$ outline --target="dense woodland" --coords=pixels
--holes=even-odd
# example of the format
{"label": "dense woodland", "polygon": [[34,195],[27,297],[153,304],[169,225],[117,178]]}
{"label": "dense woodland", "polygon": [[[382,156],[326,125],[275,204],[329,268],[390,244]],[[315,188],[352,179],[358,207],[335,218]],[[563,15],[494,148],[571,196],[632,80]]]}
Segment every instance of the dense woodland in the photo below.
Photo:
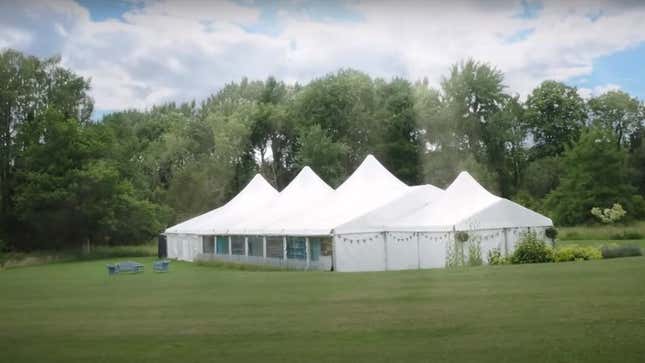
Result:
{"label": "dense woodland", "polygon": [[614,90],[585,101],[574,88],[556,81],[544,81],[523,100],[504,86],[504,74],[492,65],[469,60],[456,63],[443,78],[438,89],[429,86],[427,80],[379,79],[356,70],[343,69],[305,84],[286,84],[277,79],[247,80],[229,84],[201,102],[157,105],[148,110],[117,111],[93,122],[89,81],[62,67],[58,58],[40,59],[10,50],[0,52],[0,238],[13,249],[60,248],[87,244],[128,244],[148,241],[171,224],[219,206],[233,196],[259,171],[280,191],[304,165],[309,165],[334,188],[346,178],[367,154],[372,153],[398,177],[410,185],[428,182],[445,188],[461,170],[468,170],[491,191],[543,212],[563,226],[594,221],[590,209],[620,203],[627,212],[627,220],[645,217],[645,104],[626,93]]}

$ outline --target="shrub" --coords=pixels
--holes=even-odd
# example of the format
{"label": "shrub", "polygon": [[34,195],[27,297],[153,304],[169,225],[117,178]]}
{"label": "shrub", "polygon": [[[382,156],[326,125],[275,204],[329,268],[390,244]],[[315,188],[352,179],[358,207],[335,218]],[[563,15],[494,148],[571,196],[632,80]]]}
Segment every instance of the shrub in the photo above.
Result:
{"label": "shrub", "polygon": [[456,240],[463,243],[469,240],[469,235],[467,232],[463,231],[458,231],[460,232],[456,232],[455,236]]}
{"label": "shrub", "polygon": [[601,253],[603,258],[615,258],[635,256],[642,256],[643,254],[642,250],[639,246],[631,245],[606,245],[601,248]]}
{"label": "shrub", "polygon": [[483,264],[483,260],[481,254],[481,245],[478,239],[474,239],[476,240],[469,242],[468,247],[468,265],[471,266],[478,266]]}
{"label": "shrub", "polygon": [[528,232],[523,238],[517,246],[511,258],[511,263],[515,264],[536,263],[552,262],[554,261],[552,248],[546,245],[542,240],[538,239],[535,232]]}
{"label": "shrub", "polygon": [[563,262],[581,260],[590,260],[601,259],[602,257],[601,251],[598,248],[590,246],[583,246],[571,245],[558,248],[554,252],[554,260],[557,262]]}
{"label": "shrub", "polygon": [[626,214],[626,212],[623,208],[621,204],[615,202],[612,207],[613,208],[608,208],[602,209],[598,207],[591,208],[591,214],[597,218],[603,223],[611,224],[616,222],[623,218]]}
{"label": "shrub", "polygon": [[509,263],[508,259],[504,256],[499,248],[494,248],[488,251],[488,263],[491,265],[500,265],[507,264]]}

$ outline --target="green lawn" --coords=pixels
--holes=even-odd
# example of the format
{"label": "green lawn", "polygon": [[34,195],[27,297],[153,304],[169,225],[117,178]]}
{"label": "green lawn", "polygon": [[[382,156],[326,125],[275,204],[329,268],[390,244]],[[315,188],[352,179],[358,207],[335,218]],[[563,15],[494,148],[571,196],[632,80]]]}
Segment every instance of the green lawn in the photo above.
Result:
{"label": "green lawn", "polygon": [[[368,273],[278,272],[237,271],[173,262],[169,274],[152,273],[107,277],[104,261],[65,263],[11,269],[0,272],[0,361],[178,362],[209,361],[316,362],[325,361],[372,362],[424,361],[557,362],[595,361],[642,362],[645,355],[645,257],[552,264],[478,267],[461,270],[438,270]],[[150,269],[151,258],[138,258]]]}

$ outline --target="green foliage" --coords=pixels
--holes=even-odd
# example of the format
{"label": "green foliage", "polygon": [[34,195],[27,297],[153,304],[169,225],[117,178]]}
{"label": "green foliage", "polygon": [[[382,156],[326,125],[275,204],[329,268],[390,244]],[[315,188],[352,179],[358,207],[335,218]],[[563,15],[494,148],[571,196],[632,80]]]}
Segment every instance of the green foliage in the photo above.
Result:
{"label": "green foliage", "polygon": [[487,259],[489,265],[500,265],[509,264],[510,260],[504,256],[499,248],[494,248],[490,250],[489,249],[488,256],[488,261]]}
{"label": "green foliage", "polygon": [[468,242],[468,255],[467,266],[479,266],[483,264],[483,259],[481,255],[481,243],[479,238],[474,238]]}
{"label": "green foliage", "polygon": [[554,258],[555,262],[564,262],[582,260],[592,260],[604,258],[602,257],[601,250],[595,247],[591,246],[587,246],[567,245],[568,246],[558,247],[554,252]]}
{"label": "green foliage", "polygon": [[464,231],[459,231],[455,233],[455,237],[456,241],[463,243],[464,243],[469,240],[469,236],[468,232]]}
{"label": "green foliage", "polygon": [[607,258],[605,259],[614,258],[626,257],[639,256],[643,256],[643,250],[639,246],[631,245],[604,245],[601,249],[602,258]]}
{"label": "green foliage", "polygon": [[618,203],[624,206],[629,216],[639,217],[633,202],[635,188],[628,183],[627,155],[624,150],[615,148],[615,140],[612,134],[598,128],[585,131],[576,145],[566,151],[564,159],[566,169],[561,178],[560,185],[546,197],[545,206],[551,213],[552,218],[559,224],[568,225],[583,223],[589,220],[591,216],[589,212],[594,206]]}
{"label": "green foliage", "polygon": [[645,234],[645,221],[639,221],[628,224],[624,224],[620,223],[611,225],[603,224],[585,225],[570,227],[561,227],[560,230],[561,240],[590,240],[631,239],[637,239],[644,238]]}
{"label": "green foliage", "polygon": [[626,212],[619,203],[615,203],[611,208],[600,209],[602,208],[596,207],[592,208],[590,212],[594,216],[599,219],[602,223],[611,224],[616,222],[623,218],[626,214]]}
{"label": "green foliage", "polygon": [[616,141],[616,146],[619,147],[626,144],[632,134],[640,127],[642,122],[645,117],[645,112],[642,105],[637,98],[633,98],[628,94],[622,91],[617,90],[613,90],[589,100],[589,106],[591,113],[591,120],[594,125],[607,129],[614,134]]}
{"label": "green foliage", "polygon": [[510,259],[512,264],[541,263],[554,261],[553,250],[548,246],[542,240],[538,239],[535,232],[527,232],[525,235],[517,245]]}
{"label": "green foliage", "polygon": [[299,148],[296,157],[296,162],[300,167],[309,166],[322,178],[335,187],[341,183],[345,174],[344,166],[342,161],[344,157],[349,150],[348,146],[340,142],[334,142],[319,125],[314,125],[310,127],[302,130],[298,138]]}
{"label": "green foliage", "polygon": [[533,156],[538,158],[562,154],[568,148],[574,145],[585,125],[586,114],[586,106],[584,101],[578,94],[576,89],[559,82],[551,81],[545,81],[530,94],[526,101],[526,123],[535,143],[531,151]]}

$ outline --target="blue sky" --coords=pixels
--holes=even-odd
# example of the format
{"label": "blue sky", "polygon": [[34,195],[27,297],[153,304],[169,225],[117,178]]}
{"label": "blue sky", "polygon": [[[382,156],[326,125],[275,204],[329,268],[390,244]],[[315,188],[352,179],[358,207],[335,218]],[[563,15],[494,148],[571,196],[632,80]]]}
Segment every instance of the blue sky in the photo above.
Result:
{"label": "blue sky", "polygon": [[645,1],[595,1],[507,0],[435,2],[430,1],[292,0],[270,1],[241,0],[217,1],[193,0],[28,0],[19,2],[0,2],[0,48],[13,48],[40,56],[60,55],[65,66],[90,79],[98,115],[121,108],[146,108],[162,102],[203,99],[227,83],[241,78],[262,79],[272,75],[290,82],[305,82],[341,68],[356,68],[376,77],[403,77],[413,80],[426,78],[436,88],[452,63],[469,58],[491,63],[504,72],[507,91],[524,97],[543,80],[554,79],[576,86],[584,97],[590,97],[612,89],[621,89],[645,100]]}

